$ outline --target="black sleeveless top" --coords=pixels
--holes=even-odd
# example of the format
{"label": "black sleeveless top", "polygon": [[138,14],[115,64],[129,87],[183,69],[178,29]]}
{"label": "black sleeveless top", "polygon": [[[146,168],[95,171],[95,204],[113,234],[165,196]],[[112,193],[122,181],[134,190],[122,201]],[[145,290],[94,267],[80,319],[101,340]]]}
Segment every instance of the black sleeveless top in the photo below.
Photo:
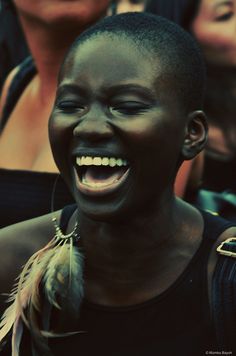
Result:
{"label": "black sleeveless top", "polygon": [[[51,208],[51,201],[53,186],[58,174],[54,173],[19,170],[13,170],[0,168],[0,228],[9,225],[49,213]],[[20,66],[19,70],[11,83],[4,108],[1,124],[1,131],[2,131],[10,115],[22,93],[30,81],[36,73],[36,70],[32,58],[28,57]],[[57,210],[68,204],[72,203],[73,199],[68,189],[63,180],[59,177],[56,187],[54,209]]]}
{"label": "black sleeveless top", "polygon": [[[202,212],[204,223],[204,231],[202,241],[199,248],[185,270],[173,284],[167,290],[156,297],[141,304],[127,307],[108,307],[93,304],[85,300],[82,305],[80,316],[77,324],[73,326],[72,330],[79,330],[84,332],[68,337],[50,339],[49,344],[53,355],[58,356],[70,355],[89,356],[99,355],[106,356],[195,356],[205,355],[210,351],[218,351],[214,328],[211,320],[207,289],[207,264],[212,247],[219,235],[233,224],[221,218],[206,212]],[[69,219],[76,207],[71,206],[63,211],[61,222],[61,227],[65,229]],[[25,335],[22,342],[22,355],[27,356],[31,355],[29,348],[30,343],[29,336]]]}

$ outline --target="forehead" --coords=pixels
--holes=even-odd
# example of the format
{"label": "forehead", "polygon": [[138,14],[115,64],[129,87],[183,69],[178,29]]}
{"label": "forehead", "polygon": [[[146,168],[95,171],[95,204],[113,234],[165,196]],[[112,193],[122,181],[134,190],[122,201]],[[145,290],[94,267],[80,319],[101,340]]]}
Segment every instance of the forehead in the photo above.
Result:
{"label": "forehead", "polygon": [[98,84],[99,82],[108,83],[112,83],[134,79],[144,81],[150,85],[154,83],[159,75],[162,73],[162,67],[158,55],[154,57],[143,48],[138,48],[134,44],[132,40],[125,38],[112,37],[103,35],[88,40],[77,47],[74,52],[71,53],[64,66],[62,73],[62,81],[67,80],[80,80],[78,81],[89,80]]}
{"label": "forehead", "polygon": [[185,105],[182,98],[180,99],[177,88],[178,84],[175,71],[172,66],[165,64],[165,57],[162,53],[158,54],[158,51],[152,52],[141,45],[137,45],[129,38],[118,36],[109,36],[102,34],[86,41],[78,46],[68,56],[60,76],[59,83],[60,88],[71,84],[91,93],[93,95],[116,94],[116,87],[119,93],[123,86],[123,93],[126,94],[126,89],[130,94],[133,88],[138,87],[160,103],[167,106],[180,109]]}

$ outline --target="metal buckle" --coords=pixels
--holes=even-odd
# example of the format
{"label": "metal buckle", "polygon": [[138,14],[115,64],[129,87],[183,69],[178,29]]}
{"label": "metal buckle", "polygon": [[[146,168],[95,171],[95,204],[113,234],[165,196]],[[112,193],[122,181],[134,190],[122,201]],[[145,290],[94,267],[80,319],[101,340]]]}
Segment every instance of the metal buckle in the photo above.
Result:
{"label": "metal buckle", "polygon": [[236,252],[231,251],[227,250],[224,249],[224,244],[234,242],[236,245],[236,237],[231,237],[233,238],[229,238],[224,241],[217,247],[216,251],[222,255],[224,255],[230,257],[236,258]]}

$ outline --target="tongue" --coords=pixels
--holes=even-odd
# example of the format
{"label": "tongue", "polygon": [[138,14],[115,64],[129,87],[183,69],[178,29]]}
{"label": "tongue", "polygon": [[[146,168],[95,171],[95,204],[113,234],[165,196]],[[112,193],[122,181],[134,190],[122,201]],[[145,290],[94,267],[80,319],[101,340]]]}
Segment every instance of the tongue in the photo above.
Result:
{"label": "tongue", "polygon": [[127,168],[123,167],[102,167],[90,166],[92,167],[87,167],[87,168],[83,176],[83,182],[89,184],[95,184],[108,185],[113,183],[121,178],[125,172]]}

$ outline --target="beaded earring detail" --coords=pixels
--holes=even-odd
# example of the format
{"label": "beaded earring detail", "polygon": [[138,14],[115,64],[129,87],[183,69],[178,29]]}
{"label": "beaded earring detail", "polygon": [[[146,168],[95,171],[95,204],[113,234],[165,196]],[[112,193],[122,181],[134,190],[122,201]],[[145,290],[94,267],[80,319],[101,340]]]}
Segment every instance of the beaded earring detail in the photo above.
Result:
{"label": "beaded earring detail", "polygon": [[79,234],[77,233],[78,227],[78,222],[76,222],[76,223],[73,230],[68,234],[64,234],[59,226],[57,222],[57,218],[53,216],[52,221],[54,225],[55,231],[55,236],[59,241],[60,239],[69,241],[71,239],[75,240],[73,241],[78,241],[79,239]]}

